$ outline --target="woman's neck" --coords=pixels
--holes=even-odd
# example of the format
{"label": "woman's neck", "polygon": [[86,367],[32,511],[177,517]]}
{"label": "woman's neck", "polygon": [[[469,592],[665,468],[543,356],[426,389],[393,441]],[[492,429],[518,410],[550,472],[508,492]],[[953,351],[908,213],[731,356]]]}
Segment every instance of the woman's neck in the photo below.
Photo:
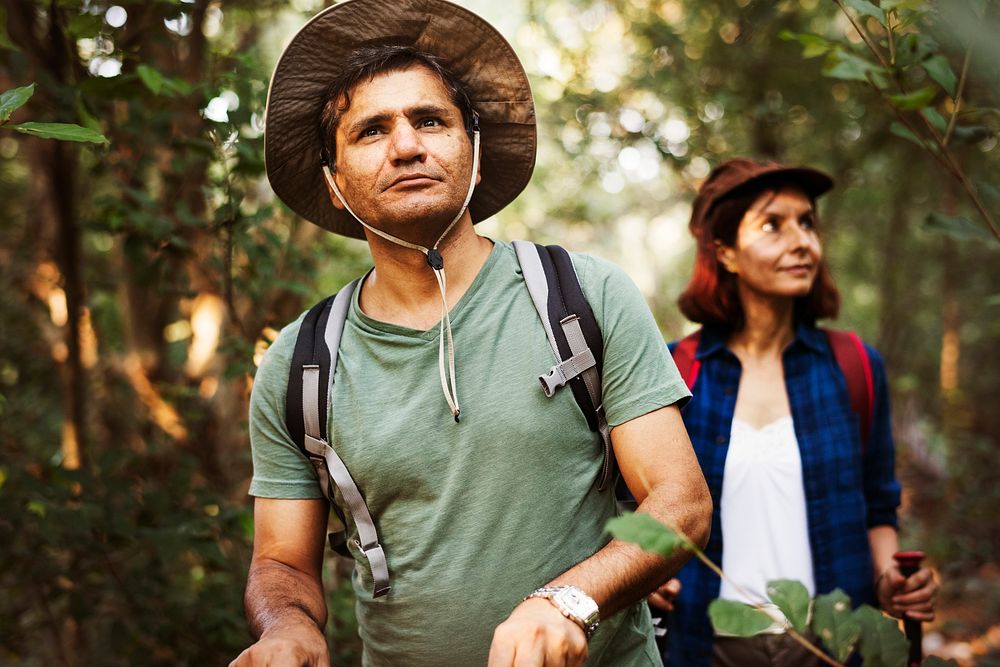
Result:
{"label": "woman's neck", "polygon": [[794,338],[794,298],[768,296],[752,293],[741,285],[740,296],[744,314],[744,326],[731,336],[728,342],[729,347],[740,357],[758,358],[767,357],[779,357],[785,348]]}

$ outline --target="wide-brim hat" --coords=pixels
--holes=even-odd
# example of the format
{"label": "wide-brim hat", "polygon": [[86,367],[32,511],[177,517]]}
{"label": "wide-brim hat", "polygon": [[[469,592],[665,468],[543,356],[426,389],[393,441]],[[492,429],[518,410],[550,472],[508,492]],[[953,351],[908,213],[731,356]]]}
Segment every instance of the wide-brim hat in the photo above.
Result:
{"label": "wide-brim hat", "polygon": [[715,207],[719,202],[755,187],[785,183],[798,185],[813,200],[830,190],[834,185],[833,179],[824,172],[808,167],[789,166],[773,161],[760,161],[748,158],[732,158],[718,165],[709,175],[699,190],[693,206],[690,228],[696,235],[708,231],[713,220],[712,214]]}
{"label": "wide-brim hat", "polygon": [[364,238],[362,226],[347,212],[332,206],[321,168],[320,116],[325,98],[347,55],[359,47],[389,44],[411,46],[437,57],[466,85],[474,110],[479,113],[481,132],[481,182],[476,186],[469,208],[474,224],[492,216],[514,200],[530,180],[536,156],[536,127],[534,107],[528,79],[515,51],[499,32],[476,14],[444,0],[346,0],[320,12],[298,31],[279,58],[269,87],[265,125],[265,161],[268,178],[276,195],[296,213],[330,231],[355,238]]}

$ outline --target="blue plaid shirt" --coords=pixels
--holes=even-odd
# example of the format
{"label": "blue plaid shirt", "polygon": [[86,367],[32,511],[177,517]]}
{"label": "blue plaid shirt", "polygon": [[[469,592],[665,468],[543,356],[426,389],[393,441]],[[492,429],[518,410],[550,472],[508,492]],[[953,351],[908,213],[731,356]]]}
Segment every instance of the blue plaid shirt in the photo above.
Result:
{"label": "blue plaid shirt", "polygon": [[[871,557],[867,529],[881,525],[896,526],[901,491],[894,472],[894,453],[886,377],[881,358],[874,349],[866,345],[873,372],[874,390],[873,422],[869,442],[863,453],[857,415],[851,410],[846,382],[821,329],[799,324],[794,341],[782,352],[785,382],[801,458],[813,568],[817,595],[841,587],[856,604],[873,601]],[[715,563],[722,564],[723,538],[719,516],[724,470],[741,371],[737,357],[726,347],[726,332],[704,328],[696,355],[701,364],[692,398],[682,411],[684,421],[709,487],[714,504],[711,536],[704,553]],[[709,665],[714,633],[707,615],[708,604],[719,596],[720,578],[694,558],[678,574],[683,586],[669,620],[665,663],[682,667]]]}

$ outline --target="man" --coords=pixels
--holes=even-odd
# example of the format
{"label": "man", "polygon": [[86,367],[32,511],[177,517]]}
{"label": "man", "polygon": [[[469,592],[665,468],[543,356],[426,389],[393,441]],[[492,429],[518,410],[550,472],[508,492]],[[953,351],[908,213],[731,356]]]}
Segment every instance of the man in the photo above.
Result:
{"label": "man", "polygon": [[[375,262],[350,303],[330,399],[330,443],[347,466],[376,522],[393,584],[384,597],[373,593],[373,566],[352,538],[358,618],[366,665],[581,665],[659,665],[644,596],[675,573],[686,557],[663,559],[606,537],[602,527],[616,512],[613,492],[594,486],[602,462],[601,447],[568,390],[546,399],[536,379],[554,360],[511,247],[477,235],[472,225],[504,207],[525,187],[534,165],[534,112],[526,76],[510,46],[493,28],[468,11],[441,0],[349,0],[324,10],[294,37],[277,65],[269,93],[266,144],[268,175],[278,195],[301,215],[334,232],[367,238]],[[327,665],[321,567],[328,510],[311,465],[293,443],[283,420],[290,357],[301,319],[284,329],[259,367],[251,404],[251,441],[254,459],[255,541],[245,600],[250,627],[258,639],[233,665]],[[576,255],[573,262],[604,336],[604,402],[616,461],[641,510],[671,523],[700,543],[706,540],[711,502],[676,406],[688,396],[641,296],[621,270],[592,256]],[[349,538],[358,532],[347,511]]]}

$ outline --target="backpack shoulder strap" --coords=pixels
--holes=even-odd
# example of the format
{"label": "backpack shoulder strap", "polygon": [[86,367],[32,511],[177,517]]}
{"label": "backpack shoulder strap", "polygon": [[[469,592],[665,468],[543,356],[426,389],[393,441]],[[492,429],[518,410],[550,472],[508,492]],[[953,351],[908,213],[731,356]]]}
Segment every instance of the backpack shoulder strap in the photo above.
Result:
{"label": "backpack shoulder strap", "polygon": [[696,357],[698,347],[700,340],[701,329],[683,338],[676,343],[672,352],[673,359],[678,370],[689,390],[693,390],[700,368],[700,362]]}
{"label": "backpack shoulder strap", "polygon": [[862,451],[867,450],[873,417],[874,387],[871,362],[864,344],[858,335],[854,332],[823,329],[837,363],[846,381],[851,408],[858,415],[861,433]]}
{"label": "backpack shoulder strap", "polygon": [[[389,575],[385,555],[379,541],[376,527],[363,497],[342,459],[330,445],[327,435],[327,411],[333,386],[340,342],[353,294],[359,282],[355,280],[311,309],[304,319],[297,338],[290,371],[286,401],[286,421],[292,438],[314,466],[323,493],[335,510],[334,487],[339,491],[351,514],[357,528],[360,546],[371,566],[375,597],[383,596],[390,590]],[[343,535],[331,534],[331,545],[342,554]]]}
{"label": "backpack shoulder strap", "polygon": [[603,356],[603,339],[599,325],[581,286],[569,253],[560,246],[543,246],[522,241],[513,242],[528,291],[558,362],[547,373],[539,377],[544,393],[550,398],[562,387],[568,384],[591,430],[600,434],[604,448],[604,460],[597,487],[601,490],[607,487],[611,475],[612,457],[609,428],[603,408],[602,378]]}

